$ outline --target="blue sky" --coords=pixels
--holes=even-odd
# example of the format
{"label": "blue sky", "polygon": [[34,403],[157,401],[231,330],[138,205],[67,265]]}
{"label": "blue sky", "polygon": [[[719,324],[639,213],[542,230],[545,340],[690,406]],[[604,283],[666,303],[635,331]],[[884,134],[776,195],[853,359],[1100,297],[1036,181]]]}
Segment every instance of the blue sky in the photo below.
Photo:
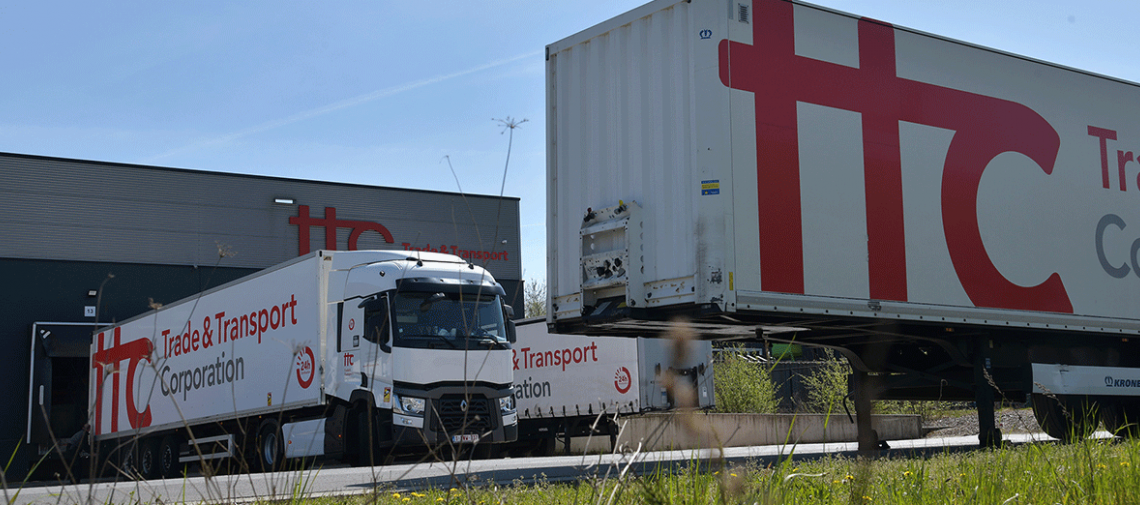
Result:
{"label": "blue sky", "polygon": [[[177,2],[7,2],[0,7],[0,151],[29,154],[422,189],[521,197],[524,279],[545,278],[544,46],[644,3],[638,0],[396,2],[392,1],[283,2],[250,0]],[[1020,0],[818,0],[816,4],[944,36],[1140,83],[1140,2]],[[527,119],[515,133],[507,183],[501,186],[508,139],[496,118]],[[456,171],[454,178],[443,157],[447,156]]]}

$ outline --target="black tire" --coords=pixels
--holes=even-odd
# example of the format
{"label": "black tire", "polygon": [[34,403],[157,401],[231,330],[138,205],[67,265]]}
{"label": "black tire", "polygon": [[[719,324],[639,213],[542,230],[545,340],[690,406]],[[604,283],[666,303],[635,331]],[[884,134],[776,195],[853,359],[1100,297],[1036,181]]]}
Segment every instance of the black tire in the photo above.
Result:
{"label": "black tire", "polygon": [[502,444],[488,443],[481,443],[472,448],[475,459],[498,459],[502,457]]}
{"label": "black tire", "polygon": [[545,437],[540,439],[536,444],[536,448],[533,452],[535,456],[544,457],[552,457],[556,455],[557,440],[553,437]]}
{"label": "black tire", "polygon": [[259,428],[256,443],[257,466],[263,472],[275,471],[281,468],[284,457],[284,448],[283,437],[279,423],[274,419],[269,419],[262,422]]}
{"label": "black tire", "polygon": [[1035,392],[1032,396],[1032,408],[1039,425],[1045,433],[1064,442],[1083,440],[1093,433],[1098,423],[1096,404],[1084,397],[1075,397],[1064,395],[1052,397]]}
{"label": "black tire", "polygon": [[179,461],[181,440],[173,435],[167,435],[161,439],[157,447],[156,456],[156,473],[163,478],[176,478],[182,475],[183,469],[183,464]]}
{"label": "black tire", "polygon": [[371,425],[372,421],[369,417],[369,410],[365,406],[356,408],[352,412],[354,419],[352,425],[354,429],[353,434],[355,450],[357,451],[353,462],[354,466],[362,467],[375,466],[376,462],[375,445],[373,441]]}
{"label": "black tire", "polygon": [[1099,412],[1101,421],[1109,432],[1117,436],[1131,438],[1140,438],[1140,406],[1135,402],[1123,399],[1114,399],[1105,402],[1101,402]]}
{"label": "black tire", "polygon": [[139,480],[142,478],[137,469],[139,440],[132,439],[121,442],[118,452],[119,472],[123,475],[133,480]]}
{"label": "black tire", "polygon": [[153,438],[147,438],[138,442],[137,447],[137,462],[136,471],[145,481],[159,477],[158,460],[158,441]]}

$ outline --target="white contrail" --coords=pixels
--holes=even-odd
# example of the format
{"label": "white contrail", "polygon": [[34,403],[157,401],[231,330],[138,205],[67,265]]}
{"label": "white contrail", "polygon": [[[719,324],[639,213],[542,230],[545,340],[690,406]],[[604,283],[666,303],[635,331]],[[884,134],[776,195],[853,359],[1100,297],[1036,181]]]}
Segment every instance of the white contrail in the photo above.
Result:
{"label": "white contrail", "polygon": [[292,115],[284,118],[264,123],[219,137],[203,140],[144,159],[141,163],[152,163],[159,160],[212,145],[221,144],[247,136],[298,122],[393,95],[493,68],[540,55],[542,51],[536,51],[509,58],[490,62],[479,66],[456,72],[379,90]]}

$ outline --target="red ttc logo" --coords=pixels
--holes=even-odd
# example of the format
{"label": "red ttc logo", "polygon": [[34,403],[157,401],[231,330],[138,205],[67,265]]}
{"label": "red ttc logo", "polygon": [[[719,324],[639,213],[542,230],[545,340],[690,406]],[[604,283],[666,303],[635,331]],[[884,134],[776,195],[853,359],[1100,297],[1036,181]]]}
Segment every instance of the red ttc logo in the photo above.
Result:
{"label": "red ttc logo", "polygon": [[364,221],[336,219],[336,207],[326,207],[324,211],[325,218],[309,217],[309,206],[301,204],[298,208],[298,215],[289,218],[289,223],[298,226],[299,255],[304,255],[310,252],[310,227],[323,227],[325,231],[325,243],[324,248],[330,250],[337,250],[337,228],[351,228],[346,250],[357,250],[357,245],[360,235],[366,231],[373,231],[379,233],[386,243],[394,243],[394,239],[388,229],[379,223]]}
{"label": "red ttc logo", "polygon": [[[92,358],[92,366],[96,371],[96,393],[94,434],[113,433],[118,431],[120,398],[125,397],[127,420],[132,429],[150,426],[152,419],[149,404],[141,413],[135,402],[135,379],[138,366],[142,360],[150,361],[150,357],[155,348],[149,339],[139,339],[121,344],[121,327],[115,327],[112,333],[110,348],[106,346],[106,333],[99,333],[97,337],[97,349]],[[111,379],[112,387],[111,400],[110,431],[104,431],[103,423],[104,401],[103,394],[107,379]],[[123,375],[122,361],[128,361],[125,376],[125,385],[121,383]]]}
{"label": "red ttc logo", "polygon": [[790,293],[804,293],[802,217],[798,148],[797,103],[802,102],[857,112],[862,115],[870,298],[904,301],[908,298],[904,226],[899,121],[955,130],[942,171],[942,218],[949,255],[962,286],[975,306],[1072,313],[1072,306],[1059,275],[1055,273],[1039,285],[1025,287],[1014,284],[1001,274],[988,255],[982,242],[977,213],[978,190],[984,169],[993,158],[1005,152],[1021,153],[1034,161],[1045,174],[1052,174],[1060,145],[1059,134],[1043,117],[1028,107],[1015,102],[899,77],[896,72],[894,27],[864,18],[858,24],[858,69],[795,54],[794,5],[784,0],[761,0],[754,3],[753,46],[724,39],[719,43],[719,75],[724,86],[754,93],[759,207],[760,263],[762,290]]}

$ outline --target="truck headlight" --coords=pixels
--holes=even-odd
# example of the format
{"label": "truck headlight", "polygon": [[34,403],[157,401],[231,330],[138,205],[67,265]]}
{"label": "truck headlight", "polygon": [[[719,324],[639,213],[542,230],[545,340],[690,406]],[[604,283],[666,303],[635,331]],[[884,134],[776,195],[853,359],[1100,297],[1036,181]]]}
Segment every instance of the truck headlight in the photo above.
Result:
{"label": "truck headlight", "polygon": [[395,412],[401,414],[423,416],[426,405],[426,400],[422,398],[418,398],[399,395],[395,395],[395,400],[393,403],[393,408]]}
{"label": "truck headlight", "polygon": [[515,411],[515,403],[513,394],[503,397],[499,398],[500,407],[502,412],[511,412]]}

